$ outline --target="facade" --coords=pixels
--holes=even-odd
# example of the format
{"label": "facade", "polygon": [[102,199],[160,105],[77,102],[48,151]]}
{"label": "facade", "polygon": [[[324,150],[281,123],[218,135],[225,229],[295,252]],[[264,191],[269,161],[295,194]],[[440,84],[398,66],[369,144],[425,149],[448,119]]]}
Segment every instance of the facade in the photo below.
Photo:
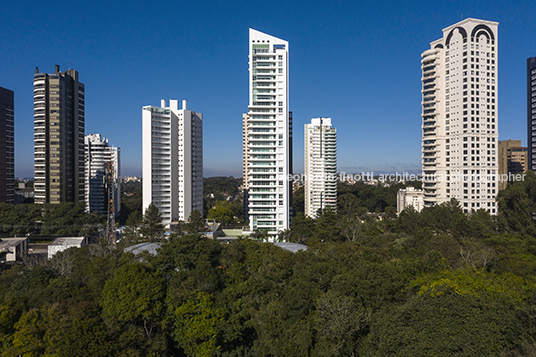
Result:
{"label": "facade", "polygon": [[499,174],[501,178],[498,183],[499,191],[507,187],[508,181],[501,179],[510,175],[526,172],[528,166],[527,153],[527,147],[521,147],[521,140],[504,140],[498,142],[498,152]]}
{"label": "facade", "polygon": [[305,214],[311,218],[315,218],[322,213],[325,208],[329,207],[336,212],[337,204],[337,136],[336,129],[331,126],[331,118],[315,118],[311,120],[311,124],[305,124],[304,136],[305,150]]}
{"label": "facade", "polygon": [[168,108],[166,102],[162,100],[161,107],[145,106],[142,111],[143,140],[143,183],[143,212],[147,209],[151,203],[158,208],[165,226],[169,227],[172,221],[187,221],[192,211],[197,210],[203,215],[203,157],[202,128],[203,114],[187,110],[187,101],[183,100],[182,110],[178,108],[178,100],[171,100]]}
{"label": "facade", "polygon": [[79,202],[85,200],[84,149],[84,85],[78,80],[78,72],[72,69],[61,72],[57,64],[53,74],[39,73],[37,67],[34,77],[34,145],[35,203],[46,203]]}
{"label": "facade", "polygon": [[7,203],[14,203],[14,95],[13,91],[0,87],[0,202]]}
{"label": "facade", "polygon": [[249,116],[247,113],[243,113],[242,117],[243,129],[243,182],[242,186],[243,194],[243,203],[244,221],[249,221],[249,202],[248,198],[249,178],[250,165],[251,165],[249,153],[249,139],[248,141],[249,133],[248,126],[249,120]]}
{"label": "facade", "polygon": [[399,214],[405,209],[411,205],[417,212],[420,212],[424,206],[424,195],[423,190],[419,190],[412,187],[407,187],[407,188],[399,190],[397,194],[397,214]]}
{"label": "facade", "polygon": [[247,205],[245,210],[249,221],[249,227],[246,233],[258,230],[266,231],[272,236],[290,227],[292,183],[288,176],[292,173],[292,115],[289,111],[288,90],[288,64],[289,46],[287,41],[250,29],[249,34],[249,98],[248,113],[243,115],[244,199]]}
{"label": "facade", "polygon": [[534,172],[536,172],[536,57],[531,57],[527,59],[527,127],[528,139],[527,143],[528,161],[528,168]]}
{"label": "facade", "polygon": [[[117,216],[121,206],[120,204],[121,196],[120,148],[109,146],[108,139],[98,134],[90,134],[85,136],[85,183],[86,181],[85,192],[86,211],[90,213],[97,212],[105,215],[108,211],[108,185],[112,185],[114,194],[114,212]],[[114,181],[109,183],[107,181],[108,163],[113,162],[113,173]]]}
{"label": "facade", "polygon": [[455,199],[459,201],[464,212],[481,209],[485,209],[491,214],[497,214],[496,204],[498,164],[497,159],[498,115],[498,97],[497,58],[498,48],[497,35],[498,23],[474,19],[467,19],[443,29],[443,38],[431,43],[431,48],[422,53],[422,154],[424,205],[429,206]]}
{"label": "facade", "polygon": [[26,183],[24,182],[19,182],[17,187],[15,187],[14,192],[14,204],[31,203],[33,203],[34,199],[34,191],[33,187],[26,187]]}

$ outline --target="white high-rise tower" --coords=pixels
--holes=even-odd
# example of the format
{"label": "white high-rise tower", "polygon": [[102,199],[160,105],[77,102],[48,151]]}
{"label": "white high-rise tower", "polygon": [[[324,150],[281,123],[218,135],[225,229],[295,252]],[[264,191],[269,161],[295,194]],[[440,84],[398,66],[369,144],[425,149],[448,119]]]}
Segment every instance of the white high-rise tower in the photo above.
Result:
{"label": "white high-rise tower", "polygon": [[305,156],[304,160],[305,166],[305,214],[312,218],[316,218],[325,208],[329,207],[336,212],[337,204],[337,180],[336,176],[337,168],[337,150],[336,129],[331,126],[331,118],[315,118],[311,120],[311,124],[305,124],[304,140],[305,148]]}
{"label": "white high-rise tower", "polygon": [[288,62],[289,46],[287,41],[250,29],[249,34],[249,102],[247,115],[243,115],[244,184],[246,208],[246,216],[250,221],[249,231],[263,230],[273,235],[290,227],[292,182],[288,179],[292,171],[292,116],[289,112],[288,95]]}
{"label": "white high-rise tower", "polygon": [[465,213],[483,208],[492,214],[498,213],[495,200],[498,187],[497,176],[498,172],[497,149],[498,130],[497,63],[498,44],[497,39],[498,23],[470,18],[443,29],[443,37],[431,43],[431,49],[422,53],[422,156],[424,200],[425,207],[442,203],[454,198],[459,201]]}
{"label": "white high-rise tower", "polygon": [[[90,134],[85,136],[85,191],[86,211],[91,213],[96,211],[105,215],[108,209],[108,199],[107,184],[113,185],[114,199],[114,212],[117,215],[121,207],[121,183],[120,160],[120,148],[109,146],[108,139],[98,134]],[[109,161],[113,163],[113,170],[114,182],[108,183],[106,181],[108,166]]]}
{"label": "white high-rise tower", "polygon": [[197,210],[203,215],[203,183],[202,114],[187,110],[187,102],[183,99],[183,107],[179,109],[177,100],[170,100],[170,106],[166,107],[165,99],[161,101],[161,107],[147,106],[143,107],[142,115],[143,139],[143,213],[151,203],[158,208],[165,226],[169,226],[172,221],[187,221],[192,211]]}

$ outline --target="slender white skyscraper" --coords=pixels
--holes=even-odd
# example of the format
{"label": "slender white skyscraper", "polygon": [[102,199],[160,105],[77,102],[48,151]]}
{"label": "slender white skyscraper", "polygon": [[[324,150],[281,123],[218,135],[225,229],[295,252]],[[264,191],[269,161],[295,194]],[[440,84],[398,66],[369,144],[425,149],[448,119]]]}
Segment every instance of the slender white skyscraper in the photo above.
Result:
{"label": "slender white skyscraper", "polygon": [[337,180],[336,176],[337,170],[337,148],[336,129],[331,126],[331,118],[315,118],[311,120],[311,124],[305,124],[304,142],[305,144],[305,211],[306,215],[312,218],[316,218],[325,208],[329,207],[336,212],[337,204]]}
{"label": "slender white skyscraper", "polygon": [[120,189],[121,183],[120,160],[120,149],[117,147],[109,146],[108,139],[98,134],[90,134],[85,136],[85,190],[86,212],[98,212],[101,214],[106,214],[108,209],[108,196],[106,179],[109,161],[113,163],[114,177],[114,182],[108,183],[113,185],[114,197],[114,211],[116,216],[120,209],[120,202],[121,198]]}
{"label": "slender white skyscraper", "polygon": [[497,63],[498,44],[497,39],[498,23],[470,18],[443,29],[443,38],[431,43],[431,48],[422,53],[422,153],[424,201],[425,206],[443,203],[455,197],[460,203],[465,213],[483,208],[492,214],[498,213],[495,200],[498,187],[497,176],[498,172],[497,149],[498,130]]}
{"label": "slender white skyscraper", "polygon": [[169,226],[172,221],[187,221],[192,211],[197,210],[203,215],[203,181],[202,114],[187,110],[187,102],[183,99],[183,108],[179,109],[177,100],[170,100],[170,106],[166,107],[165,99],[161,101],[161,107],[145,106],[142,111],[143,143],[143,212],[152,203],[158,208],[165,226]]}
{"label": "slender white skyscraper", "polygon": [[249,231],[263,230],[273,235],[290,227],[292,185],[288,175],[292,173],[292,121],[288,101],[288,62],[289,46],[287,41],[250,29],[249,34],[249,98],[248,113],[243,116],[243,136],[244,182],[246,209],[246,215],[250,222]]}

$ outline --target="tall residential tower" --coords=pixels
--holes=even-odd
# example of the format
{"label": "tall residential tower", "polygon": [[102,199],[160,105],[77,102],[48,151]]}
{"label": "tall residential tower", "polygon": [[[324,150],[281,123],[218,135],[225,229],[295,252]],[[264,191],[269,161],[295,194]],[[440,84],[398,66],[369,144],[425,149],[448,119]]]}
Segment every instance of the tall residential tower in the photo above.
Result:
{"label": "tall residential tower", "polygon": [[[85,190],[86,212],[98,212],[101,214],[106,214],[108,210],[108,194],[107,185],[112,185],[113,189],[114,207],[114,212],[116,216],[120,209],[120,204],[121,196],[120,192],[121,184],[120,159],[120,148],[109,146],[108,139],[98,134],[90,134],[85,136],[85,165],[86,185]],[[108,166],[109,162],[112,162],[114,182],[107,182]]]}
{"label": "tall residential tower", "polygon": [[249,98],[248,113],[243,116],[243,133],[244,185],[247,216],[250,222],[249,231],[262,230],[274,235],[290,227],[292,185],[289,176],[292,172],[292,116],[289,112],[288,87],[288,64],[289,46],[287,41],[250,29],[249,34]]}
{"label": "tall residential tower", "polygon": [[162,99],[161,107],[149,106],[143,107],[142,113],[143,193],[143,213],[151,203],[158,208],[165,226],[169,226],[172,221],[187,221],[192,211],[197,210],[203,215],[203,171],[202,114],[187,110],[187,101],[183,100],[182,109],[179,109],[178,100],[171,100],[168,108],[166,102]]}
{"label": "tall residential tower", "polygon": [[13,91],[0,87],[0,202],[5,203],[14,203],[14,95]]}
{"label": "tall residential tower", "polygon": [[465,213],[483,208],[493,215],[497,213],[496,203],[498,166],[497,157],[497,141],[498,135],[497,58],[498,48],[497,35],[498,23],[470,18],[443,29],[443,37],[431,43],[430,49],[422,53],[422,156],[424,200],[425,206],[443,203],[454,198],[459,201]]}
{"label": "tall residential tower", "polygon": [[534,172],[536,172],[536,57],[531,57],[527,59],[527,127],[528,139],[527,144],[528,164],[528,168]]}
{"label": "tall residential tower", "polygon": [[35,197],[35,203],[55,203],[84,201],[85,196],[84,153],[84,85],[78,80],[78,72],[72,69],[60,73],[59,65],[57,65],[53,74],[40,73],[36,67],[34,78],[34,165],[35,181],[34,185]]}
{"label": "tall residential tower", "polygon": [[337,204],[337,146],[336,129],[331,126],[331,118],[315,118],[311,120],[311,124],[305,124],[304,138],[305,148],[305,214],[312,218],[316,218],[325,208],[329,207],[336,212]]}

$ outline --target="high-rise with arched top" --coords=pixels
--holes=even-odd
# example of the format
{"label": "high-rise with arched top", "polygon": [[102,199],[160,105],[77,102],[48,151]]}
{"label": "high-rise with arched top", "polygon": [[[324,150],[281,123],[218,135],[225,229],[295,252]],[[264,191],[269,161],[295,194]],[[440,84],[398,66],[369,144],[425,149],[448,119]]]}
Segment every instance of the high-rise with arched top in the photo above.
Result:
{"label": "high-rise with arched top", "polygon": [[430,43],[430,49],[422,53],[422,159],[424,202],[425,206],[430,206],[454,199],[458,200],[466,213],[483,208],[491,214],[497,214],[496,199],[498,184],[497,140],[498,136],[498,92],[497,60],[498,46],[497,37],[498,23],[470,18],[443,29],[443,38]]}

